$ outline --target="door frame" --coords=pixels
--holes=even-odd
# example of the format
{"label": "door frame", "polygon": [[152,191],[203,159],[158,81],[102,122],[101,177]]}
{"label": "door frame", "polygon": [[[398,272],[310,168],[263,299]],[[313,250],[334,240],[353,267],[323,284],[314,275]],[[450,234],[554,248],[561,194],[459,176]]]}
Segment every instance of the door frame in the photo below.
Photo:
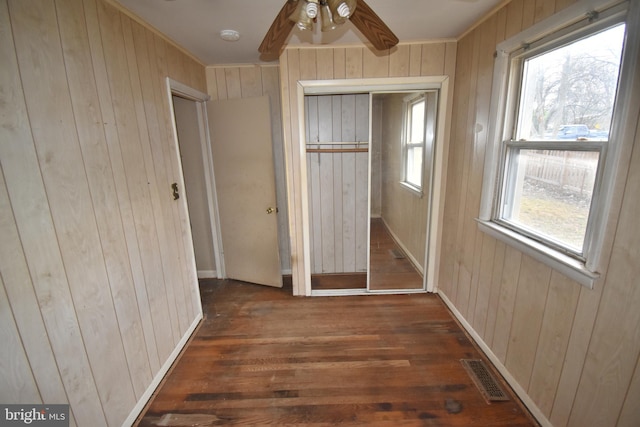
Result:
{"label": "door frame", "polygon": [[[180,188],[185,189],[184,177],[180,155],[180,149],[175,120],[175,114],[172,96],[178,96],[193,101],[196,106],[202,156],[207,202],[210,213],[209,217],[216,269],[214,274],[218,278],[225,278],[224,257],[222,247],[221,234],[214,171],[206,106],[206,102],[210,100],[210,96],[171,78],[167,76],[166,81],[167,93],[172,120],[171,125],[175,147],[178,154],[178,161],[180,180]],[[183,204],[188,219],[190,217],[186,201],[185,190],[182,195],[185,199]]]}
{"label": "door frame", "polygon": [[[365,93],[380,92],[417,91],[435,89],[439,90],[436,135],[434,143],[431,201],[431,207],[427,227],[427,238],[425,256],[425,272],[426,292],[437,292],[436,280],[439,266],[439,255],[437,249],[441,240],[445,188],[446,184],[446,167],[448,147],[446,136],[450,125],[448,124],[450,103],[449,76],[433,76],[390,78],[341,79],[331,80],[299,80],[296,87],[299,152],[302,219],[303,267],[304,274],[303,283],[298,284],[298,294],[307,296],[318,295],[346,295],[341,291],[311,291],[310,246],[310,225],[308,183],[306,156],[306,140],[304,95]],[[372,294],[372,292],[355,290],[346,294]],[[368,129],[371,135],[371,122]]]}

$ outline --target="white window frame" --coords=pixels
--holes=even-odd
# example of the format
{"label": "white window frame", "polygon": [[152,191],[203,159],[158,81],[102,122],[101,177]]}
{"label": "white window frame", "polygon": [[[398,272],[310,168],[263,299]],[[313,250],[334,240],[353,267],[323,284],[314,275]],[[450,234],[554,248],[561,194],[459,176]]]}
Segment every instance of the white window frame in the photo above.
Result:
{"label": "white window frame", "polygon": [[[613,205],[621,203],[614,198],[615,189],[628,165],[628,159],[621,159],[621,153],[631,148],[635,131],[638,101],[634,100],[630,89],[639,79],[634,73],[638,66],[640,6],[636,1],[582,0],[498,45],[496,52],[490,113],[489,139],[485,155],[485,164],[480,212],[477,221],[481,230],[546,264],[591,289],[598,279],[603,245],[607,238],[606,232]],[[513,85],[514,58],[525,49],[535,49],[542,45],[558,45],[571,40],[587,27],[604,28],[612,26],[619,22],[626,22],[626,35],[620,71],[618,89],[608,146],[601,152],[598,178],[596,183],[582,257],[573,256],[566,251],[532,238],[509,227],[499,221],[499,196],[507,160],[503,142],[511,137],[517,115],[515,97],[519,97],[520,83]]]}
{"label": "white window frame", "polygon": [[[422,192],[424,180],[424,164],[426,132],[427,104],[426,93],[412,94],[404,98],[403,103],[402,161],[402,177],[401,184],[418,195],[422,197]],[[421,142],[415,143],[409,142],[412,117],[412,107],[416,104],[422,102],[424,105],[423,130]],[[409,158],[409,149],[422,148],[420,184],[417,184],[408,180]]]}

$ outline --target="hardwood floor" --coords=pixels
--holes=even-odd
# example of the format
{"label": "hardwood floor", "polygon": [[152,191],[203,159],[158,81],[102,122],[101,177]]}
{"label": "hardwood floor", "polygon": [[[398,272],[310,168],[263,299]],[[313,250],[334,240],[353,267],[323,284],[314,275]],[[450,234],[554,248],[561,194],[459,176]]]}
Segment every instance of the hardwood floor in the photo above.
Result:
{"label": "hardwood floor", "polygon": [[226,280],[210,280],[200,282],[205,317],[202,324],[139,421],[139,426],[234,425],[363,425],[388,426],[411,425],[442,426],[537,426],[514,398],[505,402],[486,403],[459,361],[463,358],[481,358],[479,353],[452,317],[437,295],[429,294],[300,298],[291,296],[291,285],[278,289]]}
{"label": "hardwood floor", "polygon": [[[370,248],[371,268],[370,289],[375,290],[408,289],[423,289],[423,278],[415,268],[409,259],[405,257],[403,251],[396,243],[381,219],[374,217],[371,221],[371,231]],[[399,257],[394,255],[394,251],[402,256]]]}

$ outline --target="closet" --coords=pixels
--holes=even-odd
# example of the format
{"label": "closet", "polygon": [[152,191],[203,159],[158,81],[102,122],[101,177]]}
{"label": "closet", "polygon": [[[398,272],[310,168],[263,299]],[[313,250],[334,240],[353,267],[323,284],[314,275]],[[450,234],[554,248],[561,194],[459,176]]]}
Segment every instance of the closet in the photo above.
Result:
{"label": "closet", "polygon": [[[437,104],[437,91],[431,91],[427,98],[423,92],[321,94],[304,96],[305,140],[309,226],[311,285],[312,291],[348,293],[407,290],[424,291],[423,274],[427,236],[432,164]],[[426,104],[424,138],[430,139],[421,153],[424,191],[409,191],[401,185],[403,170],[402,162],[405,100],[417,96],[430,100]]]}

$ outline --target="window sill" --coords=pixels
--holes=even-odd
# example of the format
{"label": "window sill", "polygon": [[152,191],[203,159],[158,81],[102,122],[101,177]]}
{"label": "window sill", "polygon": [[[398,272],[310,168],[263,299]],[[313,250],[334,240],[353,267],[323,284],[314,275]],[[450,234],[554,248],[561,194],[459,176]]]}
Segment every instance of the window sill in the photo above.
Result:
{"label": "window sill", "polygon": [[404,181],[400,181],[399,183],[401,187],[410,192],[414,195],[422,199],[423,195],[422,190],[417,187]]}
{"label": "window sill", "polygon": [[540,243],[490,221],[476,219],[481,231],[513,247],[556,270],[573,280],[590,289],[593,289],[594,284],[600,276],[599,273],[588,270],[583,262],[570,257],[560,252],[550,248]]}

